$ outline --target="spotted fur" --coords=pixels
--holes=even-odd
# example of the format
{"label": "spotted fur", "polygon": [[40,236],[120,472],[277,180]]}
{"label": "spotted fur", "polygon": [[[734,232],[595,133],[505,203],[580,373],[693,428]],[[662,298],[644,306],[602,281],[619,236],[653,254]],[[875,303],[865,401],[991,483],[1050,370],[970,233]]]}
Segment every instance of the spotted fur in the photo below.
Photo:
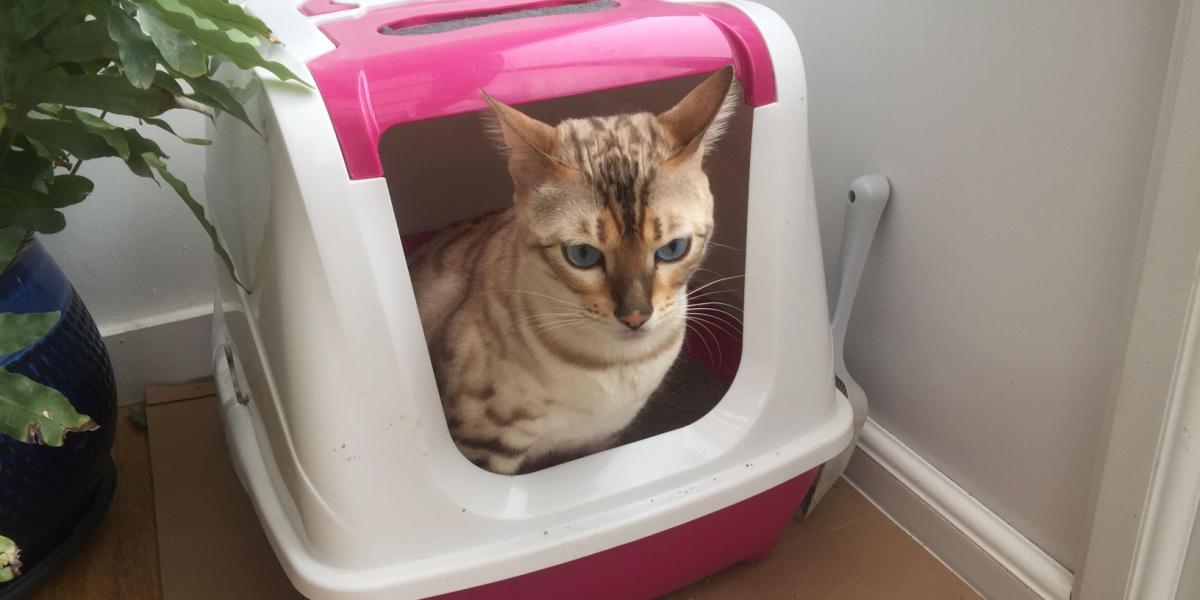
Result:
{"label": "spotted fur", "polygon": [[[677,356],[683,340],[687,282],[703,259],[713,229],[712,196],[701,162],[716,140],[738,96],[729,67],[707,79],[671,110],[658,115],[643,113],[567,120],[551,127],[491,98],[495,132],[507,154],[514,185],[514,206],[447,230],[412,256],[408,264],[451,435],[466,458],[497,473],[513,473],[529,462],[550,455],[585,452],[607,447],[637,414]],[[582,270],[565,259],[564,246],[584,243],[603,251],[602,263]],[[677,237],[691,241],[688,253],[674,263],[655,260],[655,250]]]}

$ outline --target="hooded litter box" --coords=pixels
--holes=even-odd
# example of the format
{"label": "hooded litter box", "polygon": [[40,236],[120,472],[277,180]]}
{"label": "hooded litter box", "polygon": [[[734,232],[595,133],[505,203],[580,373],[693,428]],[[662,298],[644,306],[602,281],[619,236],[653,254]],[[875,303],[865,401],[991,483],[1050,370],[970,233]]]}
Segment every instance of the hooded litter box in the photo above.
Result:
{"label": "hooded litter box", "polygon": [[[207,194],[215,220],[250,294],[221,274],[214,332],[216,371],[231,456],[279,559],[296,587],[311,598],[651,598],[735,563],[764,556],[804,499],[819,467],[849,444],[852,411],[834,387],[830,332],[807,142],[805,83],[797,41],[779,16],[752,2],[473,0],[408,2],[360,0],[355,8],[325,1],[252,0],[246,4],[286,42],[272,57],[309,76],[315,91],[258,73],[217,72],[243,96],[261,135],[225,115],[216,119],[208,155]],[[677,365],[621,446],[516,477],[499,475],[475,467],[457,450],[448,432],[406,267],[406,252],[440,228],[511,203],[511,182],[480,124],[481,90],[542,120],[669,108],[705,76],[732,63],[745,99],[726,137],[705,161],[716,197],[716,243],[704,272],[736,315],[694,328]]]}

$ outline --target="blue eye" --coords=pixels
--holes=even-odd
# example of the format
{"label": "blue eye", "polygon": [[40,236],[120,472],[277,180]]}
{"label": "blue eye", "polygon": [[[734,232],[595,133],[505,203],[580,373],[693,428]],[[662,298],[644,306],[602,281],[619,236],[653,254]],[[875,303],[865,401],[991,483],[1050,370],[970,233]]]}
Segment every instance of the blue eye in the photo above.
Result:
{"label": "blue eye", "polygon": [[577,244],[575,245],[563,245],[563,252],[566,259],[574,266],[581,269],[587,269],[595,266],[601,262],[603,255],[600,250],[592,246],[585,244]]}
{"label": "blue eye", "polygon": [[658,260],[666,262],[673,262],[679,260],[687,253],[690,248],[690,238],[678,238],[671,241],[657,249],[655,256]]}

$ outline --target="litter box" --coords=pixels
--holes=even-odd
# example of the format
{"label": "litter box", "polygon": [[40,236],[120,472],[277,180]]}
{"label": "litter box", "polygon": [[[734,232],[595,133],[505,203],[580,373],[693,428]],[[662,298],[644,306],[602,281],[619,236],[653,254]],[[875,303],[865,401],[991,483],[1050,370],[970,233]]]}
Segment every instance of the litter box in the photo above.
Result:
{"label": "litter box", "polygon": [[[214,334],[214,362],[231,458],[282,566],[300,593],[315,599],[418,598],[653,598],[730,565],[765,556],[808,493],[820,467],[850,444],[852,410],[834,385],[832,348],[807,139],[805,81],[797,41],[779,16],[752,1],[678,2],[663,0],[499,0],[308,2],[252,0],[245,4],[285,42],[270,55],[311,81],[315,89],[222,67],[217,73],[245,101],[258,133],[225,114],[211,124],[206,187],[210,210],[248,293],[219,268]],[[705,163],[716,198],[716,246],[693,288],[704,286],[729,310],[703,327],[692,327],[679,362],[617,447],[520,475],[497,475],[469,463],[450,439],[407,271],[405,254],[441,228],[511,203],[511,182],[481,125],[482,90],[542,120],[668,108],[707,75],[731,63],[745,95],[728,133]]]}

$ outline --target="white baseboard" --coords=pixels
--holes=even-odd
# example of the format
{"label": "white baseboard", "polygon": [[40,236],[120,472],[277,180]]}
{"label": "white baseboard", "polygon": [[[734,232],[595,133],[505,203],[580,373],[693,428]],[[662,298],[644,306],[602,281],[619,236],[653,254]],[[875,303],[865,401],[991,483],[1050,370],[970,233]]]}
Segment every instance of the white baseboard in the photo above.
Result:
{"label": "white baseboard", "polygon": [[845,477],[876,505],[986,598],[999,600],[1020,599],[1069,600],[1073,581],[1072,574],[1023,535],[872,420],[868,420],[858,444],[859,448],[846,471]]}
{"label": "white baseboard", "polygon": [[184,382],[212,375],[212,350],[211,343],[212,305],[201,305],[147,319],[102,327],[101,332],[110,355],[116,380],[118,404],[125,405],[143,402],[145,389],[148,384],[164,384]]}

